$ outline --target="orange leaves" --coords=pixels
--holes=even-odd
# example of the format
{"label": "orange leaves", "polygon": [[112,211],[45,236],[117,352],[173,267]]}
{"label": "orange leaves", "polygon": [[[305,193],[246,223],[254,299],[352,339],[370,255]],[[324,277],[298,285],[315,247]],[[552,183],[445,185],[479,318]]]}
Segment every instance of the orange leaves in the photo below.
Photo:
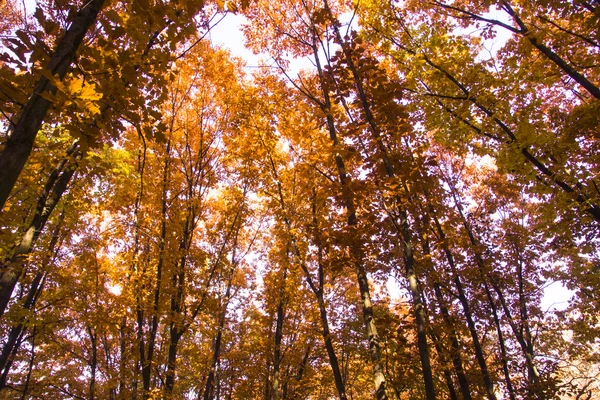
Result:
{"label": "orange leaves", "polygon": [[71,104],[75,104],[81,112],[93,115],[100,113],[100,107],[98,101],[104,96],[96,91],[97,88],[95,84],[86,82],[82,79],[78,78],[73,78],[75,79],[55,83],[59,91],[67,97],[63,105],[68,106]]}

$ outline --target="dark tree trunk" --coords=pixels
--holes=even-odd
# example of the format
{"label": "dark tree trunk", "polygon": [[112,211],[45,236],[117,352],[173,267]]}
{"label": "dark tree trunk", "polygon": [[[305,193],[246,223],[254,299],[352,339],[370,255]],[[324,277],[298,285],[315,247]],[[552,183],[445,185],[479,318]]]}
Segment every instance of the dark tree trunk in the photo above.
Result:
{"label": "dark tree trunk", "polygon": [[[379,335],[376,326],[367,274],[365,269],[361,245],[357,237],[356,226],[358,222],[354,202],[354,196],[349,185],[349,180],[344,161],[339,153],[334,156],[341,186],[344,204],[347,216],[347,225],[352,228],[350,233],[352,236],[349,247],[354,260],[354,265],[362,301],[363,319],[368,339],[370,356],[373,367],[373,376],[377,400],[387,400],[386,379],[381,360],[381,347]],[[320,105],[325,114],[327,126],[334,149],[339,148],[339,143],[334,120],[331,114],[331,102],[329,90],[319,58],[316,33],[313,37],[313,51],[319,76],[321,90],[325,102]]]}
{"label": "dark tree trunk", "polygon": [[[26,266],[26,262],[27,256],[31,251],[36,241],[40,235],[52,212],[66,190],[78,166],[77,162],[69,157],[60,161],[58,165],[49,177],[42,193],[38,200],[34,216],[31,222],[22,237],[18,245],[14,248],[9,256],[4,260],[0,266],[0,316],[2,316],[6,310],[14,289]],[[77,144],[74,144],[68,152],[71,157],[77,157]]]}
{"label": "dark tree trunk", "polygon": [[272,390],[272,400],[279,400],[280,371],[281,361],[281,345],[283,337],[283,327],[285,316],[286,295],[285,290],[287,274],[287,263],[284,266],[282,277],[282,281],[279,288],[279,299],[277,307],[276,316],[277,315],[274,345],[273,375]]}

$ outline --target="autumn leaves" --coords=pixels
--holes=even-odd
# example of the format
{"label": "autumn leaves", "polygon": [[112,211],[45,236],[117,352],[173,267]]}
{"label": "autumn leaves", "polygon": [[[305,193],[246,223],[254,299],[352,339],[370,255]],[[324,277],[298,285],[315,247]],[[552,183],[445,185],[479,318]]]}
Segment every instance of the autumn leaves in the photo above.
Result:
{"label": "autumn leaves", "polygon": [[[91,2],[69,14],[50,2],[34,18],[35,29],[52,36],[52,47],[11,19],[16,34],[7,39],[14,56],[43,53],[55,73],[29,74],[30,100],[14,97],[16,86],[28,86],[21,72],[4,56],[0,86],[5,120],[15,128],[3,144],[5,204],[2,216],[2,258],[0,390],[19,396],[99,398],[373,398],[547,398],[560,395],[593,396],[597,389],[594,375],[598,277],[597,100],[580,78],[597,87],[597,5],[593,2],[562,3],[490,2],[311,2],[286,0],[206,4],[202,2]],[[241,63],[201,38],[211,14],[228,8],[246,14],[248,46],[271,56],[277,64],[248,72]],[[576,293],[569,308],[558,313],[540,307],[546,283],[557,278]],[[289,57],[309,57],[314,66],[293,76],[284,68]],[[496,29],[507,29],[512,35],[501,49],[485,50]]]}

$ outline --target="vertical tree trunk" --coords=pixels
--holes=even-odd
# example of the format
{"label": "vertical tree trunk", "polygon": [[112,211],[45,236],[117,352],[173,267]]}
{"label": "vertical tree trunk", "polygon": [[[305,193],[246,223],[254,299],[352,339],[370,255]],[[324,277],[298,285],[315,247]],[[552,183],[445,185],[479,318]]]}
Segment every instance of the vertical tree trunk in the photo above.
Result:
{"label": "vertical tree trunk", "polygon": [[496,282],[492,282],[491,286],[497,294],[506,318],[516,339],[520,346],[522,352],[525,359],[528,372],[528,378],[529,382],[535,385],[539,380],[539,373],[535,364],[534,357],[534,351],[532,342],[527,340],[527,338],[519,328],[512,315],[511,311],[500,287]]}
{"label": "vertical tree trunk", "polygon": [[169,327],[169,341],[166,379],[166,388],[168,397],[172,394],[174,386],[178,344],[185,329],[181,320],[182,316],[183,294],[185,282],[185,269],[188,247],[188,241],[191,231],[189,230],[192,216],[188,214],[184,226],[184,236],[182,240],[181,251],[184,253],[181,257],[180,261],[177,265],[177,269],[173,274],[171,280],[173,293],[171,297],[171,303],[170,312],[172,320]]}
{"label": "vertical tree trunk", "polygon": [[[41,75],[28,102],[22,112],[0,156],[0,210],[3,208],[32,150],[34,141],[49,108],[52,102],[43,97],[46,94],[55,92],[56,88],[46,76]],[[91,0],[84,5],[75,16],[70,26],[63,37],[59,42],[45,70],[51,75],[60,80],[64,78],[73,59],[88,30],[94,23],[104,3],[104,0]]]}
{"label": "vertical tree trunk", "polygon": [[28,366],[28,370],[25,382],[23,389],[23,393],[21,399],[21,400],[25,400],[27,396],[29,389],[29,385],[31,380],[31,376],[33,371],[35,356],[35,340],[37,332],[37,326],[34,326],[32,331],[31,338],[31,354]]}
{"label": "vertical tree trunk", "polygon": [[454,278],[454,283],[457,290],[458,299],[461,304],[467,323],[468,328],[472,339],[476,357],[478,363],[482,374],[482,377],[488,398],[492,400],[496,399],[492,381],[489,374],[487,365],[479,337],[468,300],[455,264],[453,256],[447,244],[445,234],[431,204],[430,208],[442,246]]}
{"label": "vertical tree trunk", "polygon": [[530,326],[529,315],[527,305],[527,301],[525,293],[525,287],[523,273],[523,265],[524,263],[521,250],[517,243],[513,243],[517,254],[517,271],[519,294],[520,330],[519,331],[520,335],[525,343],[525,348],[523,349],[527,361],[528,379],[535,384],[539,383],[539,372],[534,361],[534,354],[533,341]]}
{"label": "vertical tree trunk", "polygon": [[124,378],[124,373],[126,370],[127,362],[126,351],[128,339],[125,331],[127,326],[127,317],[128,316],[124,315],[121,320],[119,332],[119,350],[120,354],[119,367],[119,378],[117,392],[119,398],[126,398],[126,384]]}
{"label": "vertical tree trunk", "polygon": [[213,400],[215,397],[215,378],[220,358],[221,351],[222,335],[225,325],[228,304],[230,300],[233,276],[238,261],[235,258],[238,235],[237,231],[234,238],[234,240],[231,261],[231,266],[229,273],[226,290],[223,302],[223,308],[220,312],[219,323],[217,329],[217,333],[214,344],[213,355],[203,397],[204,400]]}
{"label": "vertical tree trunk", "polygon": [[[167,235],[167,211],[168,201],[167,196],[170,161],[171,139],[169,136],[166,146],[165,164],[163,169],[162,184],[160,236],[158,261],[156,267],[156,280],[153,291],[152,315],[150,319],[147,348],[145,350],[142,341],[140,349],[141,353],[141,357],[144,361],[142,368],[142,377],[145,396],[150,396],[152,373],[152,368],[154,361],[154,354],[158,329],[159,310],[159,306],[161,291],[163,266],[164,264],[165,250]],[[143,327],[139,326],[141,333],[143,336]],[[142,296],[142,293],[138,293],[137,296]],[[143,323],[143,316],[140,321]],[[141,299],[137,302],[140,303]]]}
{"label": "vertical tree trunk", "polygon": [[285,264],[282,276],[282,281],[279,290],[279,299],[276,312],[276,328],[275,332],[274,355],[273,365],[274,367],[272,387],[272,393],[271,400],[279,400],[280,371],[281,357],[281,344],[283,336],[283,327],[285,315],[285,309],[286,297],[285,290],[287,274],[287,264]]}
{"label": "vertical tree trunk", "polygon": [[[381,345],[375,322],[369,285],[364,263],[362,251],[356,226],[358,222],[354,202],[354,196],[349,185],[349,180],[343,159],[337,152],[334,156],[342,190],[343,199],[347,217],[347,224],[350,228],[350,249],[356,274],[362,301],[363,319],[369,344],[369,351],[373,369],[373,376],[377,400],[387,400],[386,381],[381,360]],[[313,53],[315,60],[324,102],[321,107],[326,116],[327,126],[335,151],[339,145],[334,120],[331,114],[331,103],[329,91],[319,57],[316,35],[316,31],[313,35]]]}
{"label": "vertical tree trunk", "polygon": [[490,290],[487,284],[488,283],[484,283],[484,287],[489,304],[492,311],[492,314],[496,328],[501,355],[502,361],[501,359],[503,371],[508,393],[511,400],[516,400],[515,393],[510,374],[508,366],[508,355],[506,349],[504,337],[501,327],[500,320],[498,315],[498,311],[496,305],[493,300]]}
{"label": "vertical tree trunk", "polygon": [[96,375],[97,365],[97,334],[92,328],[88,326],[88,334],[90,339],[91,345],[91,349],[92,353],[90,358],[89,363],[91,374],[89,386],[89,394],[88,396],[89,400],[94,400],[95,398]]}
{"label": "vertical tree trunk", "polygon": [[[443,370],[444,377],[448,390],[449,396],[451,400],[458,400],[457,394],[455,389],[452,375],[449,367],[444,367]],[[447,351],[442,346],[441,338],[433,330],[430,334],[435,348],[443,364],[447,363],[446,355]],[[456,366],[454,366],[455,370],[456,372]]]}
{"label": "vertical tree trunk", "polygon": [[332,370],[334,377],[335,384],[337,389],[340,400],[346,400],[347,398],[345,390],[345,384],[341,372],[339,364],[332,341],[328,322],[327,311],[326,309],[322,290],[319,290],[316,294],[319,307],[322,329],[322,333],[326,349]]}
{"label": "vertical tree trunk", "polygon": [[[434,293],[444,322],[449,332],[449,335],[451,347],[450,353],[453,366],[457,376],[462,396],[464,400],[468,400],[472,399],[469,387],[468,381],[464,372],[461,356],[461,349],[457,334],[452,322],[448,308],[444,299],[442,291],[439,283],[433,282]],[[426,238],[422,232],[421,234],[423,245],[423,252],[425,257],[431,257],[429,241]],[[435,347],[440,347],[438,353],[443,354],[440,344]],[[453,389],[451,388],[451,398]]]}
{"label": "vertical tree trunk", "polygon": [[177,349],[178,345],[181,335],[178,330],[176,326],[172,326],[169,330],[169,337],[168,356],[167,363],[166,382],[165,382],[168,395],[172,394],[174,386],[175,380],[175,374],[177,355]]}
{"label": "vertical tree trunk", "polygon": [[[420,289],[416,275],[411,233],[406,211],[398,205],[396,210],[401,230],[405,274],[409,284],[417,328],[417,339],[422,368],[427,400],[432,400],[436,399],[435,389],[427,339],[425,312],[420,299]],[[386,148],[381,139],[381,133],[374,117],[362,83],[362,78],[359,73],[351,54],[351,50],[341,36],[337,23],[329,6],[327,0],[323,0],[324,8],[327,12],[332,22],[332,26],[337,41],[341,48],[344,55],[344,59],[350,70],[354,81],[358,99],[364,112],[367,123],[380,152],[386,173],[390,177],[394,177],[395,173],[389,161]],[[359,285],[363,286],[366,282],[366,274],[362,278],[359,270]],[[380,354],[376,364],[381,368]],[[385,387],[385,379],[381,371],[381,375]]]}
{"label": "vertical tree trunk", "polygon": [[323,248],[320,236],[316,213],[316,194],[313,190],[312,215],[313,228],[315,232],[315,243],[318,253],[318,288],[314,283],[311,273],[297,245],[298,241],[292,229],[291,223],[288,217],[288,210],[283,193],[283,188],[277,172],[277,168],[271,155],[271,151],[261,136],[261,141],[267,152],[272,173],[277,185],[278,191],[279,203],[284,215],[284,221],[287,231],[291,238],[291,243],[293,251],[305,275],[305,278],[311,290],[315,295],[318,303],[323,337],[338,394],[340,400],[346,400],[345,384],[342,376],[330,333],[323,290],[324,284],[323,253]]}

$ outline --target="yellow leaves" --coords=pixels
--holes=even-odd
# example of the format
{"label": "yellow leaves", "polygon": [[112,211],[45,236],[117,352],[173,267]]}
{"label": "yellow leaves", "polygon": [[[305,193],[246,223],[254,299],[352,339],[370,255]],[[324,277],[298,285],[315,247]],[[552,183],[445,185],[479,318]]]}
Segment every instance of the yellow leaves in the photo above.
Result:
{"label": "yellow leaves", "polygon": [[93,115],[96,115],[100,113],[100,109],[98,103],[99,100],[103,97],[101,93],[97,92],[95,84],[86,82],[83,79],[75,78],[66,82],[56,82],[57,87],[67,98],[65,105],[75,104],[80,109],[88,112]]}
{"label": "yellow leaves", "polygon": [[[216,0],[218,10],[221,11],[226,11],[234,13],[236,13],[239,9],[237,4],[231,1],[224,2],[226,1],[223,0]],[[244,3],[248,3],[242,1],[242,8],[245,8]]]}

